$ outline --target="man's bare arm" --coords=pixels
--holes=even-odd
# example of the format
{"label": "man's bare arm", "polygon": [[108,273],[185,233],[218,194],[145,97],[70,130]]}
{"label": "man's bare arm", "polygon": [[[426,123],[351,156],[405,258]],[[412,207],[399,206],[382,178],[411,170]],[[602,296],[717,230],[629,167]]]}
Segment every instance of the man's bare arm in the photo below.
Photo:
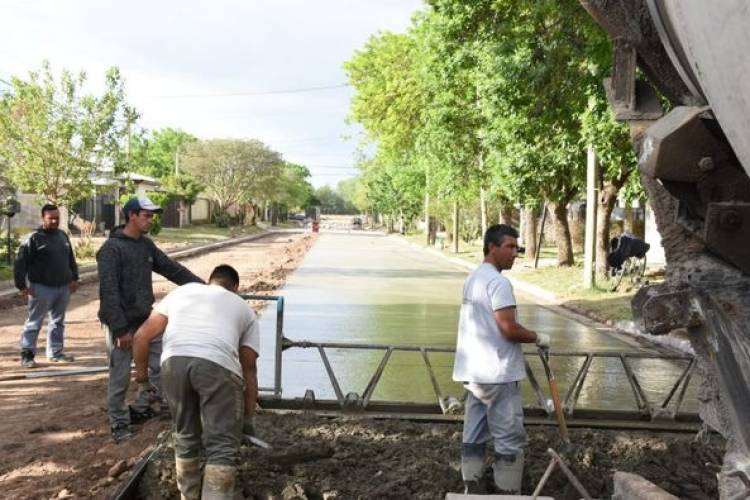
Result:
{"label": "man's bare arm", "polygon": [[245,409],[244,413],[246,417],[254,416],[258,397],[257,370],[257,353],[252,349],[242,345],[239,350],[239,357],[245,383]]}
{"label": "man's bare arm", "polygon": [[154,311],[136,332],[133,341],[133,357],[135,365],[136,379],[137,382],[146,382],[148,379],[148,368],[149,346],[150,342],[157,337],[163,334],[168,322],[168,317]]}
{"label": "man's bare arm", "polygon": [[516,321],[516,306],[496,310],[494,313],[496,323],[502,336],[511,341],[521,343],[533,343],[537,341],[537,333],[524,327]]}

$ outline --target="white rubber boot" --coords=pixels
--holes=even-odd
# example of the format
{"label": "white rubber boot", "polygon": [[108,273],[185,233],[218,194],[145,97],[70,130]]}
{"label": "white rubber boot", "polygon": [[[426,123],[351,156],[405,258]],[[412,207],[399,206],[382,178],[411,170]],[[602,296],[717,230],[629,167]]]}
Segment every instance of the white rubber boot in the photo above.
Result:
{"label": "white rubber boot", "polygon": [[236,475],[236,467],[232,466],[211,464],[207,464],[204,470],[202,494],[202,500],[234,500],[234,490]]}
{"label": "white rubber boot", "polygon": [[461,470],[465,489],[464,494],[480,494],[487,493],[483,477],[485,445],[464,443],[462,447],[461,464]]}
{"label": "white rubber boot", "polygon": [[496,486],[501,494],[520,494],[524,467],[524,453],[521,449],[512,461],[502,457],[496,454],[493,469],[494,482]]}
{"label": "white rubber boot", "polygon": [[200,461],[198,457],[193,458],[175,458],[176,472],[176,483],[181,495],[181,500],[200,500],[201,475],[200,468]]}

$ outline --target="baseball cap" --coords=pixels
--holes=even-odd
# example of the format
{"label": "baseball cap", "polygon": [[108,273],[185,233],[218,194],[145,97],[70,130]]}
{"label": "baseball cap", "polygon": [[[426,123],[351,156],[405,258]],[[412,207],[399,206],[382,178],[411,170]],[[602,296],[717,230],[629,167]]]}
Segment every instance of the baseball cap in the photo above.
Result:
{"label": "baseball cap", "polygon": [[162,213],[163,209],[157,205],[144,195],[140,196],[131,198],[127,201],[123,207],[123,211],[126,215],[131,212],[138,212],[142,210],[150,211],[156,213]]}

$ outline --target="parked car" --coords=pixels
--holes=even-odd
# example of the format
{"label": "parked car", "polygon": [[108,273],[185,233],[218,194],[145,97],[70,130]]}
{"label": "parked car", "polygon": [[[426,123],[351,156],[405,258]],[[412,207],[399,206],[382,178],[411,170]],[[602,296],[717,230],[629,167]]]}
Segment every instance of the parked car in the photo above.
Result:
{"label": "parked car", "polygon": [[290,214],[288,218],[291,220],[304,221],[305,219],[305,214],[299,213],[295,213],[297,214]]}

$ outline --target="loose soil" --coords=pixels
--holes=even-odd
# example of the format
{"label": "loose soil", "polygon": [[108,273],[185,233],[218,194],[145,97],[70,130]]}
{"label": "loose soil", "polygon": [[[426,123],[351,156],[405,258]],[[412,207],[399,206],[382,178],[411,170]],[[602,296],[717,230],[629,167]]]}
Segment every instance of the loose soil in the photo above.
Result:
{"label": "loose soil", "polygon": [[[255,417],[258,436],[273,446],[270,450],[242,447],[236,498],[263,500],[278,499],[444,499],[446,492],[462,492],[460,468],[461,423],[442,424],[349,417],[327,418],[306,414],[281,414],[265,412]],[[562,457],[593,498],[609,498],[612,494],[612,476],[616,470],[637,473],[682,499],[710,499],[718,497],[715,470],[721,463],[725,442],[714,435],[705,442],[698,442],[691,435],[571,429],[571,441],[577,446],[574,452]],[[174,464],[172,443],[168,434],[163,444],[158,448],[145,471],[140,487],[142,499],[179,499],[174,480]],[[550,427],[527,427],[528,441],[522,492],[530,495],[549,464],[547,449],[559,443],[557,429]],[[557,498],[579,498],[558,467],[549,479],[542,493]]]}
{"label": "loose soil", "polygon": [[[159,432],[167,428],[168,422],[153,420],[137,428],[134,438],[117,445],[111,439],[106,413],[106,372],[93,375],[2,381],[0,385],[0,497],[10,499],[83,498],[108,498],[127,477],[134,464],[151,449]],[[180,261],[204,280],[216,265],[226,263],[236,267],[240,275],[243,293],[269,293],[282,286],[288,273],[295,269],[315,240],[312,234],[291,233],[274,235]],[[99,304],[97,284],[84,284],[74,296],[68,309],[65,336],[65,351],[75,357],[75,363],[62,365],[45,362],[46,329],[40,332],[37,356],[38,370],[73,370],[81,368],[106,366],[104,339],[96,316]],[[23,305],[0,310],[0,379],[15,375],[34,373],[20,368],[19,338],[27,312]],[[155,274],[154,287],[157,300],[175,286]]]}

